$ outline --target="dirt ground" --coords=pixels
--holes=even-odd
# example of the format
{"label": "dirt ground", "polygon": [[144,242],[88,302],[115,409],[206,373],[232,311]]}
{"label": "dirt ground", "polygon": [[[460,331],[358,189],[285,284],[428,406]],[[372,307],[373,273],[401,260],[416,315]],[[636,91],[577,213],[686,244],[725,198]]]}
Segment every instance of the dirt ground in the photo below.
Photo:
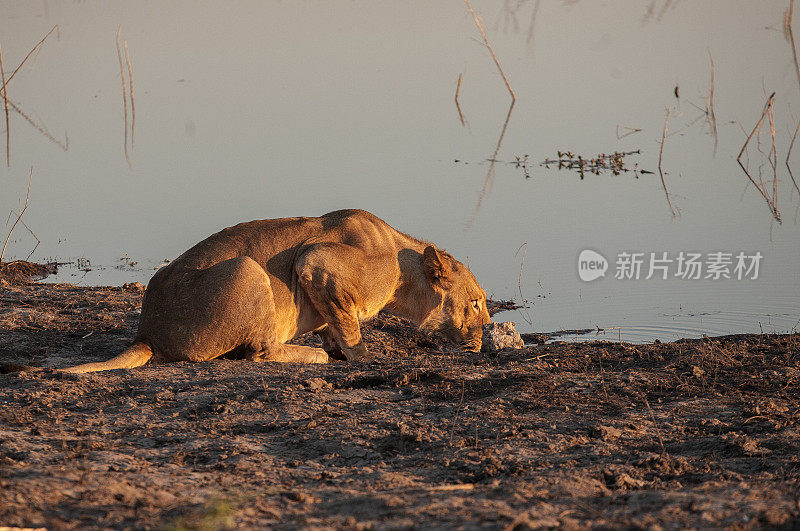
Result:
{"label": "dirt ground", "polygon": [[[83,375],[68,375],[45,369],[0,375],[0,526],[46,527],[51,529],[112,528],[493,528],[800,528],[800,334],[733,336],[635,346],[610,342],[548,343],[492,355],[457,353],[394,317],[381,316],[364,327],[365,342],[376,356],[375,363],[305,366],[225,360],[194,364],[182,363]],[[55,367],[106,359],[122,350],[134,335],[142,295],[141,287],[103,288],[6,283],[0,286],[0,363]]]}

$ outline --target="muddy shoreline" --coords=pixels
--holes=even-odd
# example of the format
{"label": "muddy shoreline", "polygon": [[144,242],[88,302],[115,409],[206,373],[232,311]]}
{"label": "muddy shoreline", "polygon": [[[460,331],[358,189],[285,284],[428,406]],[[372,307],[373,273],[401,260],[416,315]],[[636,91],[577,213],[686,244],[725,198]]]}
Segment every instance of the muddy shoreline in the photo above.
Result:
{"label": "muddy shoreline", "polygon": [[[44,369],[0,376],[0,525],[62,529],[108,527],[137,529],[203,527],[357,528],[454,527],[518,528],[665,527],[796,528],[800,523],[800,335],[743,335],[633,346],[606,341],[538,345],[494,355],[459,354],[394,317],[381,316],[364,326],[364,339],[377,361],[359,365],[294,366],[233,360],[148,366],[135,370],[70,376]],[[142,293],[141,287],[105,288],[6,283],[0,287],[0,362],[49,367],[106,359],[123,349],[134,335]]]}

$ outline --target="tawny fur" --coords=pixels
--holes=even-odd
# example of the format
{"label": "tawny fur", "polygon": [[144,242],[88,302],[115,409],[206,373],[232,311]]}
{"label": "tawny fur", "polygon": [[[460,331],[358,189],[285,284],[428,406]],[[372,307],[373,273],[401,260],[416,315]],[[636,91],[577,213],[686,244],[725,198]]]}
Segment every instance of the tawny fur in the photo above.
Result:
{"label": "tawny fur", "polygon": [[[448,338],[470,350],[480,350],[482,325],[489,323],[485,293],[469,270],[454,258],[430,244],[397,231],[372,214],[359,210],[341,210],[315,218],[288,218],[254,221],[227,228],[198,243],[152,277],[144,296],[138,332],[133,345],[112,360],[67,368],[68,373],[139,367],[151,360],[158,362],[209,360],[234,351],[251,360],[320,363],[335,357],[355,361],[370,357],[362,341],[359,323],[376,315],[382,309],[410,319],[419,326],[442,331]],[[313,330],[322,336],[325,349],[284,344],[290,339]]]}

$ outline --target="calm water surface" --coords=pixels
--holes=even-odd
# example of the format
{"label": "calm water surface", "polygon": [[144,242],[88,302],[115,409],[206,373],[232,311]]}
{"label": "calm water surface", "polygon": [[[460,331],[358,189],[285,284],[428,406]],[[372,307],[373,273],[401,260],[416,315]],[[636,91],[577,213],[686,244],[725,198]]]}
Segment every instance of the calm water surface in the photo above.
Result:
{"label": "calm water surface", "polygon": [[[0,41],[6,73],[57,23],[59,28],[8,85],[9,98],[70,148],[64,151],[11,111],[11,168],[0,168],[0,209],[4,214],[24,200],[29,168],[34,167],[31,202],[23,219],[41,241],[31,259],[90,260],[91,272],[65,266],[55,280],[87,285],[147,281],[156,267],[220,228],[250,219],[319,214],[341,208],[367,208],[403,231],[433,241],[467,261],[490,296],[530,300],[528,312],[499,314],[526,331],[601,328],[605,338],[641,341],[741,332],[792,330],[800,319],[800,231],[797,220],[798,196],[784,164],[800,103],[800,86],[784,25],[785,1],[615,2],[473,2],[517,98],[488,185],[486,179],[509,108],[510,96],[463,2],[241,2],[237,4],[184,2],[1,2]],[[646,279],[648,262],[639,279],[615,279],[617,257],[621,251],[649,253],[762,253],[758,278],[708,280]],[[737,164],[737,155],[772,92],[776,93],[774,107],[780,225]],[[625,163],[656,174],[585,175],[539,166],[562,150],[590,159],[598,154],[634,150]],[[122,96],[115,38],[118,25],[132,59],[136,121],[130,168],[125,161]],[[756,179],[761,175],[772,194],[772,170],[767,161],[771,141],[768,126],[753,139],[745,161]],[[610,261],[605,277],[586,283],[578,277],[578,254],[592,248]],[[663,151],[664,178],[679,216],[671,216],[657,171],[666,108],[674,107]],[[19,225],[6,255],[24,259],[37,242]],[[705,112],[711,76],[709,52],[713,58],[717,148]],[[462,78],[459,100],[467,125],[462,125],[453,99],[459,74]],[[526,168],[507,163],[528,156]]]}

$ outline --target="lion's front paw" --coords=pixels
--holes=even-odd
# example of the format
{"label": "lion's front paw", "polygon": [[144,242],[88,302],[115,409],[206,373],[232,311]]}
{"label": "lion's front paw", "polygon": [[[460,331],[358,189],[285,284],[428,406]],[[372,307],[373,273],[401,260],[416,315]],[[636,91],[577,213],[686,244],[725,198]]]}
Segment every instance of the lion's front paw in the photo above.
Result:
{"label": "lion's front paw", "polygon": [[372,357],[371,355],[364,345],[362,340],[352,347],[348,347],[342,350],[348,361],[353,362],[366,362],[371,361]]}

